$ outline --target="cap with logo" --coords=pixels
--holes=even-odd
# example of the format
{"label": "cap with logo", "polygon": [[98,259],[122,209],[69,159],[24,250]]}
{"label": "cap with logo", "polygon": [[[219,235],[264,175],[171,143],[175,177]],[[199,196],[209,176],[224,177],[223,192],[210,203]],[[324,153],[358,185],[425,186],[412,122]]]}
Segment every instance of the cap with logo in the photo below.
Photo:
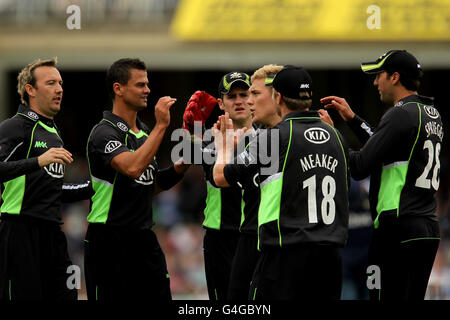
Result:
{"label": "cap with logo", "polygon": [[411,54],[405,50],[391,50],[380,56],[375,62],[367,62],[361,63],[361,67],[362,71],[368,74],[374,74],[379,73],[385,71],[393,72],[397,72],[401,75],[405,75],[414,78],[419,78],[421,69],[421,66],[417,59]]}
{"label": "cap with logo", "polygon": [[265,86],[267,86],[272,87],[273,85],[273,81],[276,75],[277,74],[269,74],[265,79],[264,84],[265,82]]}
{"label": "cap with logo", "polygon": [[248,74],[234,71],[236,72],[231,72],[222,77],[218,87],[219,95],[228,94],[231,89],[233,85],[238,84],[245,84],[243,85],[249,88],[251,86],[250,77]]}
{"label": "cap with logo", "polygon": [[[286,66],[278,72],[272,82],[273,88],[283,96],[288,98],[302,100],[307,100],[311,99],[312,93],[312,79],[308,72],[304,68],[300,67],[292,66]],[[306,92],[309,96],[302,95]]]}

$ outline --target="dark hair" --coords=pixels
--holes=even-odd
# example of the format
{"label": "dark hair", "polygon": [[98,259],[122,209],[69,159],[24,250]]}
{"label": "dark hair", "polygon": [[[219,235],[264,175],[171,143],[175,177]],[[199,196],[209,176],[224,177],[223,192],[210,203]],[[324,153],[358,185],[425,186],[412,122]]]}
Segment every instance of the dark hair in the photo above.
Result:
{"label": "dark hair", "polygon": [[[412,77],[402,72],[398,72],[400,76],[400,83],[408,90],[413,91],[417,91],[419,88],[421,84],[421,80],[423,76],[423,71],[419,70],[419,76],[417,77]],[[396,71],[386,71],[390,77],[391,75]]]}
{"label": "dark hair", "polygon": [[107,72],[106,79],[106,83],[107,87],[112,99],[116,98],[115,97],[113,86],[116,82],[123,85],[126,85],[131,77],[130,69],[147,70],[145,63],[139,59],[135,58],[136,59],[130,58],[123,58],[114,62],[110,67]]}
{"label": "dark hair", "polygon": [[[281,95],[282,100],[286,105],[288,109],[293,111],[298,110],[306,110],[312,107],[312,98],[308,99],[295,99],[287,97]],[[311,97],[309,93],[307,92],[301,92],[300,95],[302,97]],[[273,88],[273,92],[274,96],[277,91]]]}
{"label": "dark hair", "polygon": [[298,99],[294,99],[282,96],[282,99],[288,108],[288,109],[293,111],[298,110],[305,110],[311,108],[312,104],[312,99],[302,100]]}

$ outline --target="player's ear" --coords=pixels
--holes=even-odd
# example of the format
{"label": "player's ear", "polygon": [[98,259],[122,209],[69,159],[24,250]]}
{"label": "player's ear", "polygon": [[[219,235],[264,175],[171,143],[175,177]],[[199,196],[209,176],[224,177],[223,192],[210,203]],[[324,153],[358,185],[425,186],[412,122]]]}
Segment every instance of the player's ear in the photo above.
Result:
{"label": "player's ear", "polygon": [[121,84],[117,82],[116,81],[113,85],[113,90],[116,96],[117,96],[121,97],[123,94],[123,92]]}
{"label": "player's ear", "polygon": [[394,72],[391,77],[392,77],[392,84],[395,85],[398,83],[399,83],[400,79],[400,74],[398,72]]}
{"label": "player's ear", "polygon": [[222,110],[226,109],[224,107],[222,98],[218,98],[217,101],[220,109]]}
{"label": "player's ear", "polygon": [[25,87],[26,92],[30,98],[33,97],[35,97],[35,92],[36,88],[30,84],[26,84]]}
{"label": "player's ear", "polygon": [[275,99],[277,104],[280,105],[281,105],[282,99],[282,97],[280,93],[279,92],[275,92]]}

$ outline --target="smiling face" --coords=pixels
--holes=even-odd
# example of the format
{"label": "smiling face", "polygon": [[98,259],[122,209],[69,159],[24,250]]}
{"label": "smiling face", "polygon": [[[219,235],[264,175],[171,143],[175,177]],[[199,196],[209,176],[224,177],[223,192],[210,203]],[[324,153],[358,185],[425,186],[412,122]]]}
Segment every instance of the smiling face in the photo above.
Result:
{"label": "smiling face", "polygon": [[118,86],[119,90],[116,94],[122,99],[124,103],[133,109],[137,111],[141,110],[147,107],[147,98],[151,90],[149,89],[148,84],[147,72],[143,70],[135,69],[130,69],[130,78],[127,83],[128,84],[123,85],[116,83],[113,85]]}
{"label": "smiling face", "polygon": [[27,84],[25,88],[28,95],[30,108],[34,110],[38,113],[52,119],[60,111],[63,92],[61,75],[55,67],[49,66],[39,66],[33,72],[35,80],[35,85]]}
{"label": "smiling face", "polygon": [[222,110],[229,113],[229,116],[238,127],[243,127],[251,123],[251,114],[250,107],[247,102],[249,95],[248,88],[234,86],[228,93],[223,95],[223,97],[218,99],[219,105]]}

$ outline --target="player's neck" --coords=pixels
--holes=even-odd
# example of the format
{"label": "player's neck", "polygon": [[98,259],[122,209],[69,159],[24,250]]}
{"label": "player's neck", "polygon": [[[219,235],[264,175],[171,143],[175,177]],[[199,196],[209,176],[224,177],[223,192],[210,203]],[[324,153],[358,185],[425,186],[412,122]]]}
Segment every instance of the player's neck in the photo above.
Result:
{"label": "player's neck", "polygon": [[403,87],[401,87],[397,89],[395,96],[393,105],[395,105],[401,100],[411,95],[416,95],[419,93],[416,91],[412,91],[407,89]]}
{"label": "player's neck", "polygon": [[54,116],[50,114],[44,112],[35,104],[31,101],[30,100],[29,109],[35,112],[39,115],[53,120],[54,118]]}
{"label": "player's neck", "polygon": [[252,120],[250,117],[249,119],[244,122],[245,121],[239,122],[241,121],[233,121],[233,126],[234,130],[240,129],[244,128],[244,127],[248,129],[252,128]]}
{"label": "player's neck", "polygon": [[275,115],[271,117],[266,126],[268,127],[266,128],[272,128],[276,126],[276,125],[283,119],[278,116],[275,116]]}
{"label": "player's neck", "polygon": [[130,128],[130,129],[136,133],[140,131],[139,130],[136,123],[137,115],[137,111],[134,110],[127,107],[120,103],[115,102],[113,106],[113,108],[112,113],[122,118],[127,124]]}

